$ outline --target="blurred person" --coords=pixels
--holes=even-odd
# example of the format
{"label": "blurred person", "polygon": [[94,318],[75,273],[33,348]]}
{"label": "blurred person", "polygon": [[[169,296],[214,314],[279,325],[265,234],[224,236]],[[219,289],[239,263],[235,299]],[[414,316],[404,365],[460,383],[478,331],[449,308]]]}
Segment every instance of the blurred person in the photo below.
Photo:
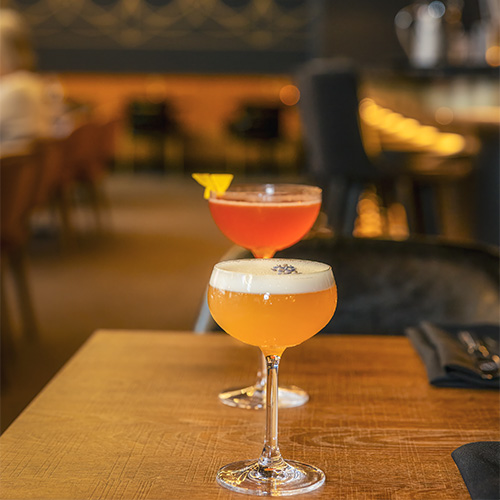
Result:
{"label": "blurred person", "polygon": [[4,156],[29,151],[31,143],[38,138],[53,136],[54,129],[54,110],[48,89],[42,76],[36,72],[36,59],[29,28],[20,14],[14,10],[0,7],[0,156]]}

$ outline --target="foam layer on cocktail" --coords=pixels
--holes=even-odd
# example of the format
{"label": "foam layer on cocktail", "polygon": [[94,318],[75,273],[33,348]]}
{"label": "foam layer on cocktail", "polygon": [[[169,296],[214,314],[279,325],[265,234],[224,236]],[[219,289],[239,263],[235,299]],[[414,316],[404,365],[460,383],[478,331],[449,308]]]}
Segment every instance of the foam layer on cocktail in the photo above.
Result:
{"label": "foam layer on cocktail", "polygon": [[222,262],[215,265],[210,281],[210,286],[223,290],[240,293],[264,294],[266,293],[283,295],[288,294],[298,294],[318,292],[330,288],[335,284],[329,265],[323,263],[296,259],[242,259]]}

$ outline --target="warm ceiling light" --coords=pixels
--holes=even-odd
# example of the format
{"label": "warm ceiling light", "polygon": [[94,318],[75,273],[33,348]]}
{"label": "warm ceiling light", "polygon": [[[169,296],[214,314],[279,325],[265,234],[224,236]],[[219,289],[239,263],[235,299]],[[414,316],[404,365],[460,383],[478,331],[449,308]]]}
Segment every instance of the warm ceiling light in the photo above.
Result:
{"label": "warm ceiling light", "polygon": [[444,155],[450,155],[457,154],[464,150],[465,146],[465,138],[459,134],[447,133],[441,133],[436,143],[436,153]]}
{"label": "warm ceiling light", "polygon": [[395,129],[399,124],[403,118],[401,114],[392,112],[391,112],[382,120],[381,124],[381,128],[386,129],[384,130],[391,131]]}
{"label": "warm ceiling light", "polygon": [[397,135],[403,139],[411,139],[417,134],[420,127],[420,123],[416,120],[411,118],[406,118],[401,120],[397,127],[394,131]]}
{"label": "warm ceiling light", "polygon": [[365,107],[361,109],[360,110],[360,115],[363,120],[369,124],[373,126],[375,126],[379,124],[380,120],[380,118],[377,112],[377,109],[373,107]]}
{"label": "warm ceiling light", "polygon": [[427,126],[421,126],[418,131],[414,140],[415,143],[421,146],[430,146],[438,140],[439,132],[435,127]]}

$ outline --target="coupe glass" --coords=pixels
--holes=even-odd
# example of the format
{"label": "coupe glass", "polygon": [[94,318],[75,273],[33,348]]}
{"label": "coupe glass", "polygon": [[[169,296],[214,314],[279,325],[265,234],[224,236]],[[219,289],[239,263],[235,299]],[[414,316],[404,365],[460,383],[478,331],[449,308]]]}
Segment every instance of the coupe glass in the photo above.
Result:
{"label": "coupe glass", "polygon": [[281,356],[287,347],[298,345],[314,335],[327,324],[335,312],[337,301],[337,290],[331,267],[324,263],[293,259],[242,259],[221,262],[215,265],[210,280],[208,292],[208,303],[213,318],[227,333],[241,341],[259,347],[266,359],[267,373],[266,408],[266,429],[263,450],[258,460],[243,460],[226,465],[218,471],[217,480],[222,486],[238,492],[263,496],[285,496],[312,491],[322,485],[326,479],[324,473],[316,467],[298,462],[282,459],[278,445],[278,369]]}
{"label": "coupe glass", "polygon": [[[209,206],[213,219],[224,235],[234,243],[251,251],[255,258],[272,258],[277,251],[291,246],[301,240],[311,228],[316,220],[320,210],[323,193],[319,187],[297,184],[241,184],[231,186],[224,194],[210,193]],[[228,389],[219,394],[219,399],[227,405],[250,409],[262,409],[265,405],[266,371],[266,360],[262,355],[256,381],[252,386]],[[279,387],[279,407],[286,408],[301,406],[308,401],[309,395],[302,389],[295,386]]]}

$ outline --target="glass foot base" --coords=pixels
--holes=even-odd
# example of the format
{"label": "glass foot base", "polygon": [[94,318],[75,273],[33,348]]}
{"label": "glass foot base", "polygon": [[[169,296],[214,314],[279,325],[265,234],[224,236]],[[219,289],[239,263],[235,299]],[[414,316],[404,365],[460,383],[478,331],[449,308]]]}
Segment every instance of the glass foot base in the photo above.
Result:
{"label": "glass foot base", "polygon": [[221,468],[217,475],[217,482],[222,486],[236,492],[261,496],[288,496],[310,492],[322,486],[325,481],[325,474],[319,469],[313,466],[294,461],[285,461],[283,467],[271,471],[260,466],[256,460],[249,460],[231,463]]}
{"label": "glass foot base", "polygon": [[[257,386],[250,386],[239,389],[229,389],[219,394],[219,400],[226,405],[246,409],[265,409],[266,391],[258,388]],[[301,388],[294,386],[278,387],[278,408],[290,408],[302,406],[309,400],[309,395]]]}

